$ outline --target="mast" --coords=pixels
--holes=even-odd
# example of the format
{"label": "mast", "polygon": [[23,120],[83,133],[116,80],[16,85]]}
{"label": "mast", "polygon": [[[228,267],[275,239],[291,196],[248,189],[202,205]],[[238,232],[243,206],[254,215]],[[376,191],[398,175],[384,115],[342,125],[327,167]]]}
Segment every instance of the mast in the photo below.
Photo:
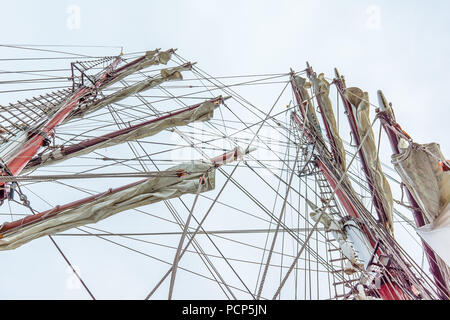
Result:
{"label": "mast", "polygon": [[[359,228],[363,238],[356,237],[356,242],[361,241],[360,248],[367,246],[363,242],[370,243],[372,253],[368,252],[365,256],[373,257],[370,260],[365,262],[366,273],[365,277],[360,279],[360,283],[370,285],[377,276],[382,276],[380,285],[374,289],[381,298],[389,300],[409,299],[415,295],[411,291],[408,279],[404,275],[409,274],[416,283],[418,283],[413,274],[408,272],[404,273],[404,268],[407,268],[407,264],[402,260],[401,256],[395,247],[387,247],[379,237],[371,231],[369,225],[364,224],[365,219],[372,219],[369,211],[359,212],[364,207],[357,205],[358,201],[347,188],[352,188],[346,184],[342,173],[335,176],[334,172],[340,166],[333,166],[328,163],[331,158],[327,149],[320,146],[321,139],[318,139],[311,127],[305,119],[301,119],[293,112],[292,117],[295,122],[304,133],[309,143],[319,145],[317,153],[319,154],[316,160],[316,164],[332,188],[350,217],[353,217],[344,226],[353,226]],[[293,73],[291,73],[291,81],[296,99],[298,105],[304,107],[299,109],[302,116],[304,115],[305,105],[308,103],[302,95],[302,90],[299,90],[293,80]],[[392,237],[388,231],[385,235],[389,242]],[[357,227],[358,219],[364,223]],[[341,221],[347,221],[345,218]]]}
{"label": "mast", "polygon": [[334,80],[345,109],[351,130],[351,133],[358,149],[358,154],[360,158],[362,168],[367,180],[369,189],[371,193],[374,206],[379,220],[386,228],[390,229],[391,233],[393,232],[392,226],[392,222],[390,218],[390,213],[387,212],[381,200],[382,195],[383,196],[377,188],[377,184],[368,163],[367,158],[361,146],[361,139],[352,105],[348,99],[344,94],[346,87],[345,80],[335,68],[335,74],[336,78]]}
{"label": "mast", "polygon": [[[173,50],[161,54],[157,51],[151,51],[117,69],[116,68],[122,59],[120,56],[114,58],[112,62],[94,77],[90,77],[91,86],[83,84],[77,88],[73,85],[74,92],[59,106],[54,114],[43,124],[29,133],[25,131],[21,132],[23,141],[19,143],[15,142],[11,142],[13,149],[8,151],[11,155],[6,159],[2,159],[0,175],[9,176],[14,176],[20,174],[24,168],[29,162],[38,152],[41,147],[49,144],[49,138],[54,135],[54,130],[60,125],[73,116],[73,112],[87,101],[93,99],[97,96],[97,92],[118,81],[130,74],[147,66],[159,63],[167,63]],[[161,70],[162,75],[161,79],[155,79],[153,83],[158,84],[168,78],[175,77],[179,77],[179,70],[183,70],[192,64],[188,64],[168,70]],[[146,82],[133,86],[133,89],[112,98],[117,100],[129,95],[136,91],[141,91],[147,88],[150,84]],[[8,192],[4,183],[0,181],[0,190],[1,188],[0,200],[6,199]],[[96,105],[96,110],[106,104]],[[81,116],[88,110],[82,110]],[[84,73],[81,78],[84,79]]]}
{"label": "mast", "polygon": [[[346,183],[341,183],[341,186],[337,189],[336,194],[349,215],[353,217],[359,217],[357,210],[350,200],[343,187]],[[316,138],[313,135],[304,124],[304,119],[300,119],[297,114],[293,113],[292,118],[303,131],[306,136],[308,141],[313,144],[319,144],[322,146],[319,146],[320,150],[328,153],[328,150],[323,143],[323,141]],[[297,87],[293,79],[293,72],[291,72],[291,82],[296,100],[301,114],[303,118],[305,114],[304,104],[310,103],[303,98],[301,91]],[[337,176],[334,180],[332,177],[331,171],[325,163],[319,158],[317,162],[320,169],[329,182],[333,187],[334,190],[337,185],[337,181],[336,178],[339,179]],[[331,137],[333,135],[330,133]],[[303,108],[299,107],[303,106]]]}
{"label": "mast", "polygon": [[165,129],[185,125],[191,122],[209,120],[212,116],[215,108],[226,99],[220,96],[215,98],[177,111],[171,112],[163,116],[146,121],[97,137],[85,140],[81,142],[67,146],[62,146],[56,150],[36,156],[31,160],[24,169],[26,171],[32,170],[44,165],[53,164],[57,162],[69,159],[73,157],[89,153],[99,148],[104,148],[119,144],[131,140],[138,139],[154,135]]}
{"label": "mast", "polygon": [[345,171],[345,152],[343,149],[342,141],[338,135],[336,123],[328,95],[329,93],[329,85],[323,77],[322,73],[318,78],[307,61],[307,70],[306,68],[307,75],[313,86],[317,104],[321,115],[327,136],[335,162]]}
{"label": "mast", "polygon": [[215,169],[232,162],[243,156],[247,153],[238,147],[233,150],[205,161],[193,161],[180,164],[163,171],[157,172],[150,177],[116,188],[111,188],[104,192],[100,193],[38,213],[30,215],[18,220],[3,223],[0,227],[0,250],[14,249],[34,239],[91,223],[97,222],[117,213],[127,210],[191,193],[211,191],[215,186]]}
{"label": "mast", "polygon": [[[103,234],[119,236],[171,234],[182,234],[172,267],[170,299],[178,262],[198,231],[210,238],[201,225],[212,209],[221,205],[236,211],[237,217],[246,218],[241,214],[257,219],[266,214],[273,220],[281,189],[286,186],[280,217],[262,279],[258,276],[260,298],[272,254],[278,254],[275,245],[278,229],[293,237],[298,252],[288,270],[284,273],[286,260],[281,252],[280,278],[286,273],[273,299],[277,298],[290,275],[295,270],[295,299],[297,295],[299,263],[299,259],[316,263],[317,268],[305,267],[305,298],[315,295],[313,288],[317,284],[317,297],[353,299],[437,299],[437,289],[430,277],[394,239],[393,235],[371,205],[376,199],[387,216],[393,207],[384,206],[387,197],[374,164],[379,154],[371,152],[376,141],[361,122],[370,124],[367,93],[357,108],[344,84],[340,91],[336,79],[330,84],[322,73],[316,74],[308,63],[306,72],[290,73],[290,82],[295,98],[280,113],[271,113],[281,99],[289,99],[285,86],[268,113],[242,98],[227,85],[197,68],[192,69],[195,79],[183,79],[181,71],[190,70],[193,64],[178,56],[175,67],[139,72],[147,66],[168,63],[174,50],[163,51],[150,51],[128,63],[122,55],[71,63],[72,78],[63,78],[70,83],[57,99],[47,101],[38,106],[33,102],[10,104],[11,108],[0,107],[0,116],[4,121],[0,129],[0,171],[0,198],[7,198],[12,216],[20,215],[16,208],[26,207],[33,213],[19,218],[6,218],[0,226],[0,251],[14,249],[37,238],[54,235],[98,237],[99,233],[68,233],[64,231],[100,221],[120,212],[129,220],[128,212],[160,201],[169,211],[159,210],[150,216],[167,223],[168,228],[179,225],[184,232],[139,232],[115,233],[102,230]],[[331,85],[337,85],[341,98],[350,101],[351,114],[356,133],[352,132],[359,149],[346,155],[329,95]],[[70,203],[33,208],[22,190],[30,185],[30,191],[45,202],[57,199],[59,193],[46,190],[48,180],[56,189],[61,183],[61,190],[78,190],[67,194]],[[228,286],[212,263],[198,243],[192,242],[196,252],[205,264],[220,288],[227,289],[233,298],[235,289],[255,297],[242,280],[244,288]],[[30,140],[40,134],[44,139],[15,176],[7,166]],[[247,154],[256,138],[275,156],[274,160],[256,156],[236,164],[231,172],[223,166]],[[170,152],[186,148],[200,152],[205,160],[166,165],[177,161]],[[197,199],[203,203],[213,201],[194,233],[188,229]],[[221,120],[213,114],[225,98],[219,95],[232,95],[243,108],[220,108]],[[246,197],[236,203],[236,197],[218,200],[228,182]],[[165,137],[144,139],[165,131],[177,133],[186,143],[174,143]],[[367,164],[367,175],[352,172],[361,150]],[[255,181],[239,173],[244,170],[256,175],[269,189],[254,189]],[[259,190],[275,194],[275,202],[272,210],[263,203],[271,198],[259,199]],[[220,191],[214,193],[216,168],[227,178]],[[201,82],[199,86],[184,82],[178,85],[158,86],[163,82],[178,79]],[[112,186],[101,184],[100,178],[126,178],[125,182]],[[278,140],[259,132],[267,127],[284,136]],[[435,251],[438,268],[441,247],[419,234]],[[281,219],[288,206],[299,221]],[[423,204],[415,189],[408,186],[413,199],[423,208]],[[429,206],[421,211],[424,224],[429,223]],[[230,211],[225,208],[223,222],[233,224]],[[195,194],[190,211],[184,198],[188,194]],[[194,121],[216,120],[204,126],[190,126]],[[249,140],[248,134],[252,137],[245,152],[237,144]],[[201,93],[210,91],[221,90],[218,94],[205,98]],[[41,167],[49,174],[34,176],[33,171]],[[48,133],[39,132],[58,116]],[[178,210],[184,208],[190,212],[186,221]],[[244,262],[260,268],[248,254]],[[219,150],[222,155],[212,158],[208,150]],[[397,133],[401,130],[390,122],[390,129]],[[164,228],[164,225],[150,223],[149,227]],[[274,146],[285,148],[284,157]],[[174,100],[181,107],[169,109]],[[369,135],[371,144],[369,149],[364,143]],[[232,147],[225,149],[219,142],[229,143]],[[329,293],[322,290],[322,284],[328,284]],[[129,167],[133,172],[122,172],[122,167]],[[260,170],[270,173],[270,178],[260,174]],[[212,191],[214,198],[200,193]],[[184,239],[191,236],[190,242],[184,247]],[[113,65],[118,58],[124,66]],[[241,278],[232,265],[228,263],[234,273]],[[367,187],[368,176],[374,179]],[[74,97],[84,89],[85,95]],[[282,246],[292,239],[283,239]],[[163,278],[149,296],[161,285]],[[139,93],[151,88],[155,88],[144,94]],[[294,163],[292,153],[293,148],[296,152]],[[260,258],[259,252],[256,246],[254,252]],[[400,145],[399,154],[406,150]],[[303,240],[299,230],[306,233]],[[423,186],[429,183],[425,176]],[[305,228],[298,228],[303,221]],[[367,188],[373,187],[378,194]]]}
{"label": "mast", "polygon": [[[388,103],[381,90],[379,90],[378,95],[379,103],[381,108],[376,111],[381,121],[381,123],[388,137],[393,154],[396,155],[400,154],[399,146],[399,137],[409,140],[411,139],[407,133],[401,129],[400,125],[396,122],[394,113],[391,105]],[[441,299],[448,300],[449,294],[441,269],[437,262],[437,257],[433,251],[423,239],[421,239],[423,247],[430,269],[430,271],[434,278],[436,286],[439,288],[439,292]],[[408,188],[404,184],[402,187],[412,208],[413,216],[417,227],[421,227],[425,225],[424,215],[420,207]]]}

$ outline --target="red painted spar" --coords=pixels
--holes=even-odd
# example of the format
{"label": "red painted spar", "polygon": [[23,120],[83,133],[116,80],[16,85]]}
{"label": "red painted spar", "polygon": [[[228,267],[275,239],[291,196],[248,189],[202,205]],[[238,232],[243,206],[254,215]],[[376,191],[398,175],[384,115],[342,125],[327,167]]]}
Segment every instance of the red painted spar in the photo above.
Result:
{"label": "red painted spar", "polygon": [[[54,134],[54,129],[63,122],[72,111],[82,102],[84,98],[95,94],[98,89],[118,77],[130,67],[144,60],[146,56],[144,55],[128,63],[117,69],[116,68],[121,60],[120,56],[115,58],[111,64],[101,73],[98,79],[93,87],[82,86],[72,94],[56,114],[37,132],[26,141],[6,163],[6,168],[0,171],[0,175],[5,176],[10,175],[14,176],[20,174],[23,169],[37,153],[46,139]],[[3,190],[0,201],[7,196],[4,186],[5,182],[0,182],[0,190]]]}
{"label": "red painted spar", "polygon": [[[62,155],[69,155],[84,149],[104,142],[127,134],[141,127],[178,115],[195,109],[200,107],[204,102],[218,103],[222,102],[223,100],[222,96],[220,96],[201,103],[190,106],[174,112],[171,112],[163,116],[146,121],[129,127],[106,134],[101,136],[86,140],[76,144],[71,145],[67,147],[62,147],[60,151]],[[41,157],[35,157],[28,163],[28,167],[32,167],[41,164]]]}
{"label": "red painted spar", "polygon": [[[338,186],[338,180],[333,175],[327,166],[318,158],[317,164],[319,168],[336,194],[348,215],[358,219],[360,217],[356,208],[351,200],[344,190],[341,188],[336,189]],[[387,300],[407,300],[408,298],[403,292],[401,288],[385,281],[377,291],[381,298]],[[302,97],[293,80],[293,73],[291,73],[291,83],[296,100],[301,114],[304,120],[306,117],[306,113],[303,107],[305,106],[305,99]],[[292,118],[299,126],[303,131],[306,137],[311,143],[315,143],[316,139],[314,139],[309,132],[305,129],[301,120],[295,113],[292,113]],[[374,240],[366,228],[364,226],[363,230],[372,247],[376,247]],[[379,249],[374,252],[378,255],[382,254]],[[341,83],[341,90],[346,87]],[[356,135],[358,132],[352,132]],[[356,122],[354,122],[355,128],[356,126]],[[357,141],[359,146],[359,138]],[[395,274],[391,275],[395,277]],[[352,117],[353,113],[351,113]]]}
{"label": "red painted spar", "polygon": [[[7,162],[7,166],[12,175],[16,175],[20,173],[25,166],[38,151],[46,138],[54,133],[54,128],[59,125],[78,104],[81,98],[87,95],[91,91],[87,88],[83,88],[70,97],[68,102],[66,102],[62,110],[55,115],[40,131],[29,139],[25,143],[12,158],[12,159]],[[9,175],[4,171],[2,171],[1,175]],[[0,186],[4,185],[0,182]]]}
{"label": "red painted spar", "polygon": [[[344,208],[347,213],[351,216],[355,218],[359,218],[359,215],[353,203],[349,198],[347,194],[344,192],[342,188],[337,188],[336,194]],[[333,190],[336,190],[338,183],[335,177],[331,173],[326,166],[322,161],[318,160],[317,163],[319,168],[329,183]],[[292,115],[293,120],[302,128],[303,128],[302,122],[294,112]],[[310,137],[306,132],[305,130],[305,134]]]}
{"label": "red painted spar", "polygon": [[[336,194],[348,215],[358,219],[359,216],[358,212],[346,193],[340,187],[336,192]],[[336,190],[337,182],[323,162],[319,160],[318,163],[319,168],[323,174],[332,187],[333,190]],[[302,97],[299,91],[296,87],[293,80],[291,80],[291,84],[301,113],[303,118],[306,118],[305,110],[299,106],[303,107],[304,97]],[[302,122],[300,118],[294,113],[292,113],[292,119],[305,131],[303,131],[308,140],[313,143],[315,141],[308,132],[309,131],[305,130]]]}
{"label": "red painted spar", "polygon": [[388,220],[387,215],[383,206],[380,200],[379,192],[375,186],[375,180],[369,169],[368,163],[365,155],[361,146],[361,142],[360,135],[352,106],[348,100],[344,95],[346,87],[345,81],[339,74],[335,69],[336,74],[336,78],[334,81],[338,90],[338,92],[341,97],[349,122],[351,133],[358,148],[358,154],[361,161],[361,165],[364,173],[368,182],[368,186],[370,190],[372,197],[372,201],[378,216],[378,220],[386,224]]}

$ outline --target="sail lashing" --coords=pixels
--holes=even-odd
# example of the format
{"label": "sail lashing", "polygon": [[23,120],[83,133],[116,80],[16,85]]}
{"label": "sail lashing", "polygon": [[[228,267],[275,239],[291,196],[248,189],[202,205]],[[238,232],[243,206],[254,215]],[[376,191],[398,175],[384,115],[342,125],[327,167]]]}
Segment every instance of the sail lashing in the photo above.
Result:
{"label": "sail lashing", "polygon": [[450,173],[441,169],[439,165],[439,161],[446,161],[437,143],[421,144],[415,143],[412,139],[400,126],[396,121],[392,107],[387,101],[380,89],[378,96],[380,107],[378,114],[390,141],[393,152],[392,157],[392,162],[396,171],[402,179],[409,202],[413,207],[413,211],[418,233],[425,242],[424,249],[427,256],[431,272],[435,279],[437,287],[440,288],[440,294],[443,299],[447,299],[450,291],[450,262],[447,245],[450,240],[448,236],[450,228],[450,204]]}
{"label": "sail lashing", "polygon": [[191,162],[178,165],[161,172],[158,177],[147,179],[118,188],[109,190],[101,194],[76,201],[65,206],[57,207],[38,214],[26,217],[16,222],[4,223],[0,228],[0,250],[7,250],[14,249],[34,239],[60,232],[77,227],[97,222],[122,211],[177,197],[190,193],[196,193],[200,185],[200,192],[205,192],[214,189],[214,167],[211,163]]}
{"label": "sail lashing", "polygon": [[[381,169],[369,117],[369,103],[367,94],[356,88],[346,89],[343,80],[336,71],[337,77],[334,81],[344,103],[363,168],[367,178],[379,219],[385,227],[378,230],[372,228],[378,223],[361,203],[346,176],[346,168],[337,145],[340,139],[330,118],[334,114],[323,112],[323,105],[329,105],[327,100],[320,96],[329,92],[328,87],[322,76],[321,83],[308,64],[307,74],[314,85],[315,93],[327,134],[331,152],[326,148],[314,122],[314,117],[308,117],[306,110],[307,105],[300,89],[308,87],[301,81],[292,81],[295,95],[299,102],[301,119],[294,113],[292,118],[309,142],[315,145],[316,149],[315,158],[315,163],[325,177],[346,210],[348,216],[339,220],[332,218],[322,210],[322,217],[316,212],[312,213],[314,220],[319,221],[332,233],[337,241],[344,256],[359,270],[363,276],[355,287],[355,295],[359,297],[367,295],[389,299],[410,299],[418,296],[429,297],[429,293],[413,273],[409,272],[405,258],[393,239],[392,214],[392,197],[389,185]],[[355,248],[358,256],[351,256]],[[323,203],[328,206],[331,199]],[[320,85],[324,86],[321,91]],[[347,241],[351,246],[347,246]]]}
{"label": "sail lashing", "polygon": [[24,172],[38,168],[45,165],[49,165],[75,157],[90,153],[98,149],[114,146],[125,142],[152,136],[166,129],[178,126],[182,126],[199,121],[206,121],[212,118],[215,110],[223,99],[220,97],[212,100],[173,112],[167,115],[150,120],[95,138],[83,141],[77,144],[65,146],[37,156],[32,159],[25,168]]}
{"label": "sail lashing", "polygon": [[67,121],[72,119],[84,117],[86,114],[94,112],[110,104],[118,102],[130,96],[144,91],[157,86],[167,81],[174,80],[181,80],[182,76],[181,72],[189,70],[192,68],[193,63],[188,63],[173,68],[163,69],[160,72],[160,76],[156,77],[152,77],[130,86],[128,86],[109,95],[91,102],[82,104],[76,109],[72,113],[67,119]]}
{"label": "sail lashing", "polygon": [[[334,192],[339,198],[349,214],[355,217],[359,216],[354,206],[347,196],[346,191],[343,189],[347,186],[347,180],[341,180],[339,185],[332,177],[329,166],[323,163],[328,162],[331,157],[325,144],[316,113],[307,89],[312,85],[300,76],[291,76],[291,81],[294,92],[299,108],[300,118],[296,113],[292,113],[292,119],[305,136],[305,143],[312,144],[317,151],[314,154],[314,159],[310,157],[309,161],[313,161],[325,177]],[[328,194],[324,194],[325,198],[323,198],[324,208],[318,208],[310,214],[314,221],[318,221],[324,226],[327,231],[332,233],[339,246],[342,253],[348,260],[345,270],[346,274],[352,274],[362,268],[363,264],[359,259],[352,245],[349,241],[342,222],[326,212],[331,201],[335,201],[333,196]],[[329,199],[325,199],[330,196],[333,197]]]}
{"label": "sail lashing", "polygon": [[142,180],[73,202],[33,215],[11,222],[7,222],[0,226],[0,250],[7,250],[14,249],[34,239],[100,221],[120,212],[188,194],[202,193],[215,189],[215,169],[239,159],[252,150],[244,151],[238,147],[233,150],[213,158],[208,161],[195,161],[185,162],[160,172],[154,177]]}

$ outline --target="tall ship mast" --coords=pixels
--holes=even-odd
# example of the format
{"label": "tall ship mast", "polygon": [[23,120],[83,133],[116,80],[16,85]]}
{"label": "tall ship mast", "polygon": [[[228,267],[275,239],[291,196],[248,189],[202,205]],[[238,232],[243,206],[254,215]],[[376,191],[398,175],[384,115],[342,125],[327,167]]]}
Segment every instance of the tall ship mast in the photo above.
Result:
{"label": "tall ship mast", "polygon": [[[437,143],[419,144],[395,115],[393,106],[379,90],[376,105],[369,98],[369,94],[358,87],[348,87],[346,79],[336,69],[331,77],[315,72],[308,62],[304,70],[270,74],[233,75],[214,77],[173,49],[95,56],[37,47],[6,46],[8,50],[31,53],[39,56],[16,59],[17,68],[2,72],[0,110],[0,200],[2,204],[2,223],[0,227],[0,250],[4,258],[15,256],[20,261],[36,261],[45,269],[51,264],[38,258],[52,253],[69,269],[69,275],[84,297],[93,299],[110,297],[107,278],[91,276],[104,269],[102,261],[109,261],[120,269],[113,277],[119,282],[138,276],[140,284],[131,296],[146,299],[188,298],[227,299],[448,300],[450,287],[450,256],[445,244],[450,242],[450,165]],[[15,286],[35,278],[31,272],[20,271],[21,277],[12,277]],[[389,144],[392,154],[390,163],[385,163],[380,152]],[[28,70],[19,64],[38,60],[39,69]]]}

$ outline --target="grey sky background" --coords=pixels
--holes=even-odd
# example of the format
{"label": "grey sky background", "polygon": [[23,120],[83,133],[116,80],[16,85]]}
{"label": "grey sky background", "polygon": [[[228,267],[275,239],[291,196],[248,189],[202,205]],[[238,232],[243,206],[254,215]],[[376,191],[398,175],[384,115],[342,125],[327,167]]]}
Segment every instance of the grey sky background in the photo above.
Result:
{"label": "grey sky background", "polygon": [[[381,89],[393,104],[397,120],[417,143],[438,142],[445,156],[450,157],[450,144],[447,137],[450,112],[448,101],[449,79],[446,75],[450,67],[449,19],[450,3],[441,1],[202,1],[3,1],[0,5],[1,44],[62,44],[123,46],[125,53],[160,48],[178,48],[181,56],[197,62],[199,67],[215,76],[288,72],[291,67],[297,71],[305,68],[305,62],[309,61],[316,72],[323,72],[329,77],[333,77],[333,68],[337,67],[346,78],[347,86],[358,86],[368,92],[372,103],[377,104],[376,90]],[[28,283],[29,287],[43,286],[46,282],[38,274],[54,274],[62,279],[67,277],[63,261],[46,269],[44,265],[36,265],[35,283]],[[86,298],[85,292],[59,287],[50,287],[40,292],[43,298]],[[11,260],[2,263],[27,265],[18,269],[22,272],[33,268],[33,261],[24,261],[29,249],[35,255],[40,246],[22,249],[20,256],[4,256]],[[150,285],[140,283],[131,275],[123,275],[129,282],[122,295],[127,296],[126,288],[141,287],[143,293]],[[72,5],[80,9],[79,24],[74,27],[68,21]],[[0,292],[0,298],[21,297],[28,286],[21,285],[16,292]],[[111,268],[107,261],[97,261],[99,270]],[[13,277],[1,279],[11,287],[19,274]],[[107,281],[109,274],[106,270],[103,275],[99,274],[99,281]],[[50,259],[56,255],[46,251],[41,260]],[[385,161],[390,153],[389,145],[383,148]],[[0,96],[0,105],[8,101],[5,96]],[[97,248],[86,248],[94,256]],[[74,260],[82,256],[82,252],[74,254]],[[29,297],[39,297],[37,292]]]}

